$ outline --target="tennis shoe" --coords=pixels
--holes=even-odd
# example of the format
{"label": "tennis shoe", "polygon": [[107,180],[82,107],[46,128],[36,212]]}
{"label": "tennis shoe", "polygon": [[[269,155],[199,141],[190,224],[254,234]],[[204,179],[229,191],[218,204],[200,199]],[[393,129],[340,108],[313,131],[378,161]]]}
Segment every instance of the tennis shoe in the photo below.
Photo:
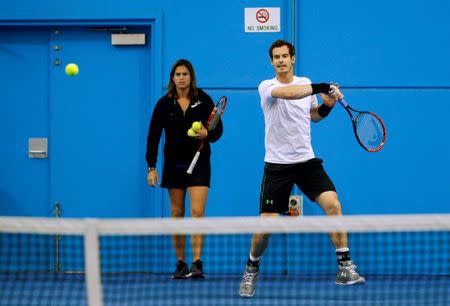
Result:
{"label": "tennis shoe", "polygon": [[172,279],[186,279],[189,273],[188,265],[183,261],[182,260],[178,260],[176,266],[176,270],[172,275]]}
{"label": "tennis shoe", "polygon": [[240,285],[239,293],[241,297],[252,297],[255,293],[256,288],[256,284],[259,272],[259,268],[257,267],[252,267],[247,265],[242,278]]}
{"label": "tennis shoe", "polygon": [[365,283],[365,279],[356,272],[356,265],[351,261],[346,261],[339,265],[335,283],[339,285],[352,285],[356,284],[361,285]]}
{"label": "tennis shoe", "polygon": [[190,273],[188,274],[188,278],[196,279],[200,279],[205,278],[205,275],[203,271],[203,262],[199,259],[192,263],[192,264],[190,268]]}

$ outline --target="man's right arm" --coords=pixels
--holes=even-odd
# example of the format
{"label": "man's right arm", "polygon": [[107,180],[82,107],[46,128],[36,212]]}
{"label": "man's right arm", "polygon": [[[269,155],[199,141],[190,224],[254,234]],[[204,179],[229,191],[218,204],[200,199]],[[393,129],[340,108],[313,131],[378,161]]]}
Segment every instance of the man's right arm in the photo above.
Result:
{"label": "man's right arm", "polygon": [[272,89],[271,93],[272,97],[281,99],[292,100],[301,99],[311,95],[314,95],[320,93],[328,94],[330,88],[330,84],[324,83],[319,83],[317,84],[294,85],[282,87],[277,87]]}

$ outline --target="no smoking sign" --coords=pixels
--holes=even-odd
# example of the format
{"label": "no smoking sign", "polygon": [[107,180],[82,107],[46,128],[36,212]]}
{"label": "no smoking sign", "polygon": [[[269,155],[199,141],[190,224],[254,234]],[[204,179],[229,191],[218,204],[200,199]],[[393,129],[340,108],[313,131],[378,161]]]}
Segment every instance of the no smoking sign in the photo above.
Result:
{"label": "no smoking sign", "polygon": [[270,16],[270,12],[265,9],[259,9],[256,13],[256,17],[257,21],[261,23],[265,23],[269,20]]}
{"label": "no smoking sign", "polygon": [[245,8],[245,32],[281,32],[280,21],[280,8]]}

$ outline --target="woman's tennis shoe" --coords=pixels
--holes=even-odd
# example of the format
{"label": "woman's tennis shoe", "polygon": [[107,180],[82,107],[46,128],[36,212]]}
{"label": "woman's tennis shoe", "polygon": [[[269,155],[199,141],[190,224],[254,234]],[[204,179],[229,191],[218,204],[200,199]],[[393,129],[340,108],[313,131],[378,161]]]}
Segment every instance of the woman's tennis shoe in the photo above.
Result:
{"label": "woman's tennis shoe", "polygon": [[361,285],[365,283],[365,279],[356,272],[356,265],[354,265],[352,261],[346,261],[341,264],[339,264],[339,266],[337,274],[335,283],[339,285],[352,285],[357,284]]}
{"label": "woman's tennis shoe", "polygon": [[258,276],[259,271],[258,267],[252,267],[247,265],[241,281],[240,286],[239,293],[241,297],[251,297],[255,294],[256,284]]}
{"label": "woman's tennis shoe", "polygon": [[203,262],[199,259],[192,263],[190,270],[190,273],[188,274],[188,278],[195,279],[200,279],[205,278],[205,275],[203,271]]}
{"label": "woman's tennis shoe", "polygon": [[182,260],[178,260],[176,266],[176,270],[172,275],[172,279],[186,279],[189,273],[189,269],[187,264],[183,261]]}

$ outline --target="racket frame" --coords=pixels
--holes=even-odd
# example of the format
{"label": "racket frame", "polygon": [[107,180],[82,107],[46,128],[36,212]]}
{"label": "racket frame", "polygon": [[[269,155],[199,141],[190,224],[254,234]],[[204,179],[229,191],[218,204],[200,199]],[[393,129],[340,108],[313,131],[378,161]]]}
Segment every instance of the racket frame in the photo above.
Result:
{"label": "racket frame", "polygon": [[[206,127],[208,131],[209,131],[213,130],[221,119],[227,104],[227,98],[226,96],[222,96],[216,104],[213,109],[210,115],[206,124]],[[206,139],[203,139],[200,144],[195,155],[194,156],[186,172],[188,174],[192,174],[193,170],[195,167],[197,163],[200,156],[200,153],[203,148],[205,140]],[[219,114],[217,114],[218,109],[221,104],[223,104],[220,110]],[[214,120],[213,122],[214,118],[218,118],[215,121]]]}
{"label": "racket frame", "polygon": [[[384,145],[386,140],[386,129],[384,123],[380,117],[374,113],[373,112],[365,111],[360,111],[353,108],[343,99],[339,99],[341,100],[337,100],[344,108],[350,117],[353,126],[353,130],[356,138],[361,147],[367,151],[372,153],[380,151]],[[380,123],[382,128],[383,138],[380,144],[377,148],[373,149],[370,149],[365,146],[361,141],[358,135],[357,130],[357,124],[358,118],[363,114],[368,114],[372,116]],[[357,113],[356,117],[353,115],[351,111]]]}

